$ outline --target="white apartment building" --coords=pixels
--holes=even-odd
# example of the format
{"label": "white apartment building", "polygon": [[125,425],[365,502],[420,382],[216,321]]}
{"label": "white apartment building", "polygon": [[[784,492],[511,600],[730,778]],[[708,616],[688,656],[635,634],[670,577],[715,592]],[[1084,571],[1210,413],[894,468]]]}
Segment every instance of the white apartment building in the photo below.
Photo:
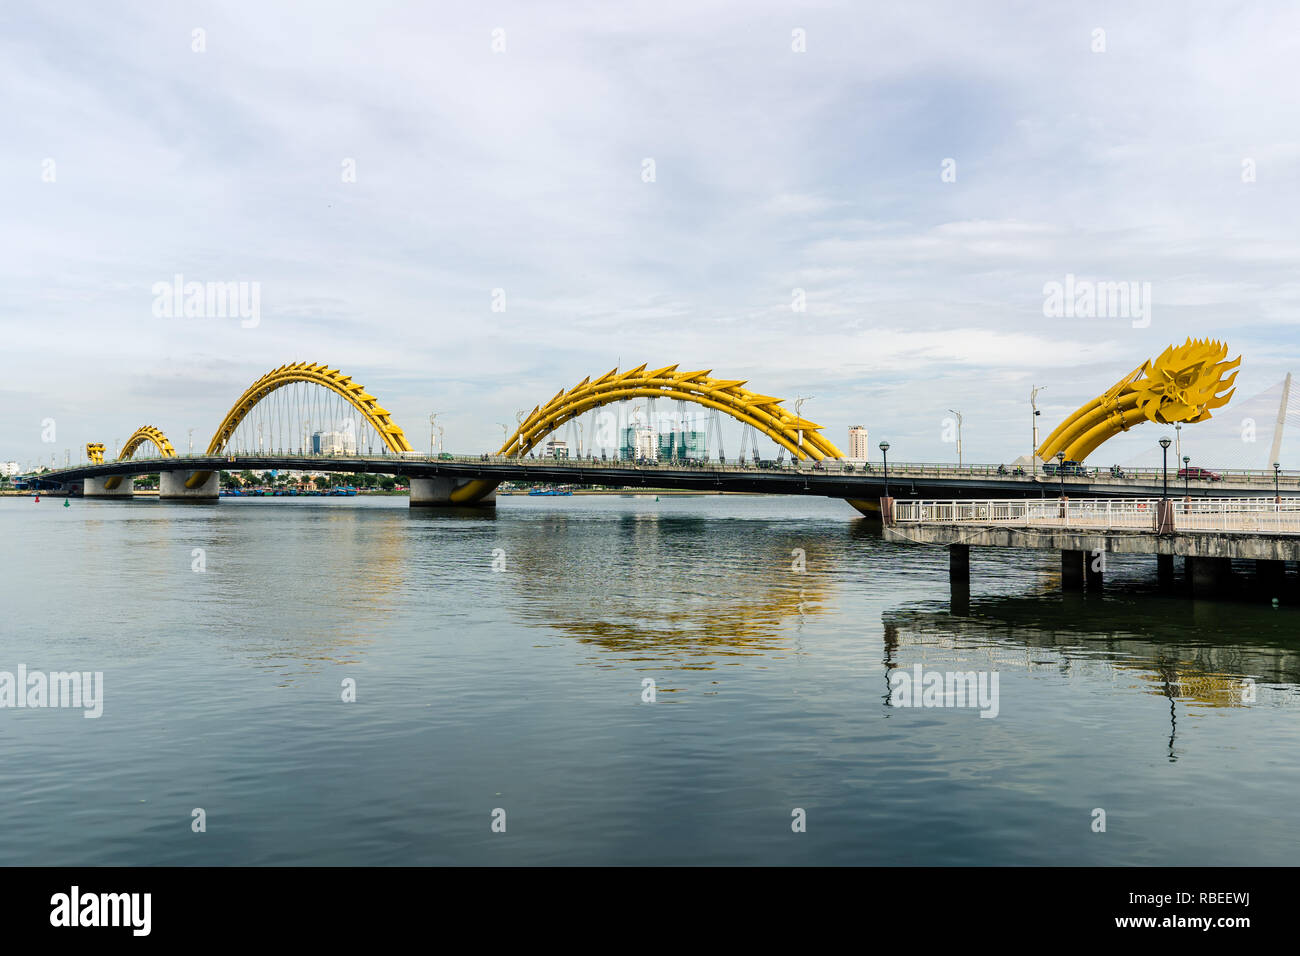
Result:
{"label": "white apartment building", "polygon": [[848,458],[852,460],[868,460],[870,447],[867,427],[860,425],[856,425],[849,428],[849,441]]}
{"label": "white apartment building", "polygon": [[355,437],[351,431],[322,431],[313,433],[312,438],[312,451],[316,454],[357,454]]}

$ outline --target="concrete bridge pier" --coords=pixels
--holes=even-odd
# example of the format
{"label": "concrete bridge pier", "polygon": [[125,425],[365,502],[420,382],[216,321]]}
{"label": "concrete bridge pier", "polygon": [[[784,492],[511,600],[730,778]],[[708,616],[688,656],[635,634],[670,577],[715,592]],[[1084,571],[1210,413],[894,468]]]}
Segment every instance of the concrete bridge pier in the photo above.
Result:
{"label": "concrete bridge pier", "polygon": [[950,568],[950,612],[955,615],[962,616],[969,614],[970,593],[970,563],[969,546],[962,544],[952,544],[948,545]]}
{"label": "concrete bridge pier", "polygon": [[115,489],[108,489],[104,486],[109,479],[108,477],[89,478],[83,479],[83,496],[87,498],[118,499],[130,500],[133,496],[133,480],[130,476],[122,477],[121,483]]}
{"label": "concrete bridge pier", "polygon": [[879,527],[892,523],[894,498],[890,497],[882,497],[878,499],[844,499],[867,519],[868,524],[873,527]]}
{"label": "concrete bridge pier", "polygon": [[1157,553],[1157,578],[1159,591],[1168,592],[1173,591],[1175,586],[1174,569],[1174,556],[1170,554]]}
{"label": "concrete bridge pier", "polygon": [[1084,557],[1086,586],[1089,591],[1098,591],[1102,589],[1104,582],[1104,552],[1095,552],[1091,553],[1085,552]]}
{"label": "concrete bridge pier", "polygon": [[968,590],[970,583],[970,551],[969,546],[962,544],[950,544],[948,547],[950,563],[950,583],[953,588],[962,587]]}
{"label": "concrete bridge pier", "polygon": [[1187,577],[1189,578],[1193,597],[1206,597],[1223,594],[1229,591],[1232,585],[1232,576],[1231,559],[1223,557],[1189,557],[1185,559],[1188,566]]}
{"label": "concrete bridge pier", "polygon": [[1084,569],[1086,553],[1080,550],[1061,550],[1062,589],[1066,591],[1081,591],[1084,586]]}
{"label": "concrete bridge pier", "polygon": [[161,471],[159,475],[159,500],[178,500],[199,502],[219,500],[218,472],[209,472],[207,479],[195,488],[186,487],[187,480],[195,473],[191,471]]}
{"label": "concrete bridge pier", "polygon": [[410,507],[496,507],[496,493],[495,489],[480,499],[471,503],[455,502],[451,500],[451,495],[454,490],[470,483],[472,480],[437,477],[424,478],[412,477],[410,481]]}
{"label": "concrete bridge pier", "polygon": [[1281,560],[1266,560],[1261,559],[1255,561],[1256,569],[1256,576],[1262,596],[1267,599],[1275,599],[1283,600],[1290,597],[1286,572],[1286,562]]}

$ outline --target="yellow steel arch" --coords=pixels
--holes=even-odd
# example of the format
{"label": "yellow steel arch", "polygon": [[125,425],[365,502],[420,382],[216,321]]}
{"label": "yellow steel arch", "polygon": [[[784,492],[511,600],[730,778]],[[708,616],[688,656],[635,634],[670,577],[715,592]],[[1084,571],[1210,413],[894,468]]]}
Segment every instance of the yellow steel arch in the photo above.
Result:
{"label": "yellow steel arch", "polygon": [[367,393],[364,387],[336,369],[331,371],[325,364],[301,362],[278,367],[260,378],[248,388],[232,408],[218,428],[207,449],[207,455],[220,454],[239,424],[260,401],[272,392],[282,387],[299,382],[314,384],[330,390],[344,398],[374,427],[389,449],[395,452],[413,451],[402,430],[392,422],[389,412],[380,406],[375,397]]}
{"label": "yellow steel arch", "polygon": [[843,458],[843,453],[820,433],[821,426],[797,416],[780,405],[782,400],[745,390],[743,380],[711,379],[709,370],[678,372],[676,364],[648,372],[642,365],[627,372],[612,370],[594,381],[587,379],[567,391],[562,390],[544,405],[535,408],[497,453],[505,455],[523,454],[534,447],[541,439],[572,418],[599,406],[631,398],[665,398],[688,401],[723,412],[745,424],[751,425],[799,458]]}
{"label": "yellow steel arch", "polygon": [[127,460],[131,458],[136,450],[146,441],[152,442],[158,449],[161,457],[175,457],[176,453],[170,442],[159,428],[149,425],[144,425],[137,429],[127,440],[119,452],[118,460]]}
{"label": "yellow steel arch", "polygon": [[1106,440],[1146,420],[1163,424],[1200,422],[1211,417],[1211,410],[1226,405],[1235,390],[1231,388],[1237,374],[1224,375],[1240,365],[1241,357],[1225,362],[1229,346],[1218,341],[1189,339],[1181,346],[1169,346],[1155,360],[1149,360],[1102,395],[1079,408],[1053,431],[1035,453],[1045,461],[1062,452],[1067,460],[1081,461]]}
{"label": "yellow steel arch", "polygon": [[[389,412],[380,406],[374,396],[367,393],[364,387],[339,371],[319,363],[299,362],[278,367],[260,378],[247,389],[227,414],[214,435],[207,449],[207,455],[220,454],[240,423],[262,399],[279,388],[300,382],[318,385],[338,394],[356,409],[376,430],[389,449],[395,452],[413,451],[401,428],[393,423]],[[211,472],[201,471],[191,475],[185,484],[189,488],[199,487],[210,478]]]}
{"label": "yellow steel arch", "polygon": [[[745,390],[745,381],[711,378],[711,370],[679,372],[677,364],[649,371],[645,363],[624,373],[615,368],[593,381],[589,377],[567,391],[562,390],[546,403],[535,408],[497,452],[502,455],[522,455],[566,422],[590,410],[614,402],[636,398],[664,398],[687,401],[720,411],[755,428],[798,458],[843,458],[843,453],[819,432],[822,426],[802,418],[780,406],[783,400]],[[473,503],[492,491],[498,482],[487,480],[474,480],[450,493],[454,503]]]}
{"label": "yellow steel arch", "polygon": [[[152,442],[157,448],[162,458],[177,457],[174,448],[160,429],[150,425],[144,425],[137,429],[127,440],[120,450],[117,460],[122,461],[131,459],[135,451],[147,441]],[[119,487],[124,476],[117,475],[108,477],[105,481],[105,489],[112,490]],[[100,446],[100,457],[102,462],[102,446]]]}

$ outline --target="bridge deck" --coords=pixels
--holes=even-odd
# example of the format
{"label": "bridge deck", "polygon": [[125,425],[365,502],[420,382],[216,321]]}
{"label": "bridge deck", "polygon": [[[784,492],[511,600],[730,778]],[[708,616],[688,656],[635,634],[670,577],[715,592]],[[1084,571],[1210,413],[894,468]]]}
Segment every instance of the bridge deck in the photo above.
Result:
{"label": "bridge deck", "polygon": [[[886,494],[885,471],[878,465],[803,462],[767,467],[729,462],[639,464],[621,461],[514,458],[487,455],[440,458],[410,453],[371,455],[313,455],[279,454],[168,457],[87,464],[43,473],[38,480],[47,488],[91,478],[179,470],[197,471],[290,470],[321,472],[393,474],[408,477],[443,477],[517,482],[716,490],[805,495],[874,500]],[[1162,481],[1159,472],[1146,471],[1117,478],[1105,472],[1096,475],[1056,477],[999,473],[999,465],[889,464],[889,491],[900,499],[913,497],[984,498],[1003,497],[1056,498],[1062,491],[1070,497],[1151,497],[1161,495]],[[1194,480],[1185,484],[1193,496],[1256,496],[1273,492],[1275,487],[1300,494],[1300,473],[1224,472],[1221,481]],[[1182,492],[1184,483],[1170,479],[1170,492]]]}

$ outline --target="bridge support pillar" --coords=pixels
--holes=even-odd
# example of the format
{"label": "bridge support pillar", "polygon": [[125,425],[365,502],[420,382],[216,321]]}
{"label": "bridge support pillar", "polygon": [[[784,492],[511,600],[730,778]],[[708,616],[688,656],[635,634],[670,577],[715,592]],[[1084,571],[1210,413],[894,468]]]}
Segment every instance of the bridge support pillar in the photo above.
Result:
{"label": "bridge support pillar", "polygon": [[1098,591],[1102,589],[1104,581],[1104,552],[1095,552],[1090,554],[1084,553],[1085,576],[1087,589],[1091,591]]}
{"label": "bridge support pillar", "polygon": [[1190,566],[1189,575],[1193,597],[1207,597],[1226,592],[1231,587],[1231,559],[1218,557],[1190,557],[1186,559]]}
{"label": "bridge support pillar", "polygon": [[83,479],[83,496],[87,498],[128,499],[133,498],[133,479],[126,475],[116,489],[106,489],[105,484],[108,478],[104,477]]}
{"label": "bridge support pillar", "polygon": [[970,563],[969,546],[961,544],[952,544],[948,546],[950,565],[950,584],[954,591],[960,588],[969,590],[970,580]]}
{"label": "bridge support pillar", "polygon": [[1084,569],[1085,553],[1080,550],[1061,550],[1062,589],[1066,591],[1079,591],[1083,589],[1084,583]]}
{"label": "bridge support pillar", "polygon": [[439,477],[423,478],[412,477],[410,481],[410,499],[409,503],[411,507],[494,507],[496,503],[496,493],[495,489],[476,502],[456,502],[451,500],[451,495],[454,490],[469,483],[468,480]]}
{"label": "bridge support pillar", "polygon": [[1174,554],[1161,554],[1157,553],[1157,574],[1158,588],[1163,592],[1168,592],[1174,590]]}
{"label": "bridge support pillar", "polygon": [[962,544],[952,544],[948,546],[950,569],[950,612],[955,615],[964,616],[969,614],[970,594],[970,567],[969,546]]}
{"label": "bridge support pillar", "polygon": [[161,471],[159,477],[159,500],[216,501],[219,497],[219,472],[211,472],[206,480],[196,488],[186,488],[186,482],[194,472],[188,471]]}
{"label": "bridge support pillar", "polygon": [[1261,596],[1266,599],[1277,599],[1282,602],[1290,596],[1287,592],[1286,567],[1286,562],[1282,560],[1256,560],[1256,575]]}
{"label": "bridge support pillar", "polygon": [[864,517],[871,526],[877,526],[882,524],[878,500],[874,499],[844,499]]}

